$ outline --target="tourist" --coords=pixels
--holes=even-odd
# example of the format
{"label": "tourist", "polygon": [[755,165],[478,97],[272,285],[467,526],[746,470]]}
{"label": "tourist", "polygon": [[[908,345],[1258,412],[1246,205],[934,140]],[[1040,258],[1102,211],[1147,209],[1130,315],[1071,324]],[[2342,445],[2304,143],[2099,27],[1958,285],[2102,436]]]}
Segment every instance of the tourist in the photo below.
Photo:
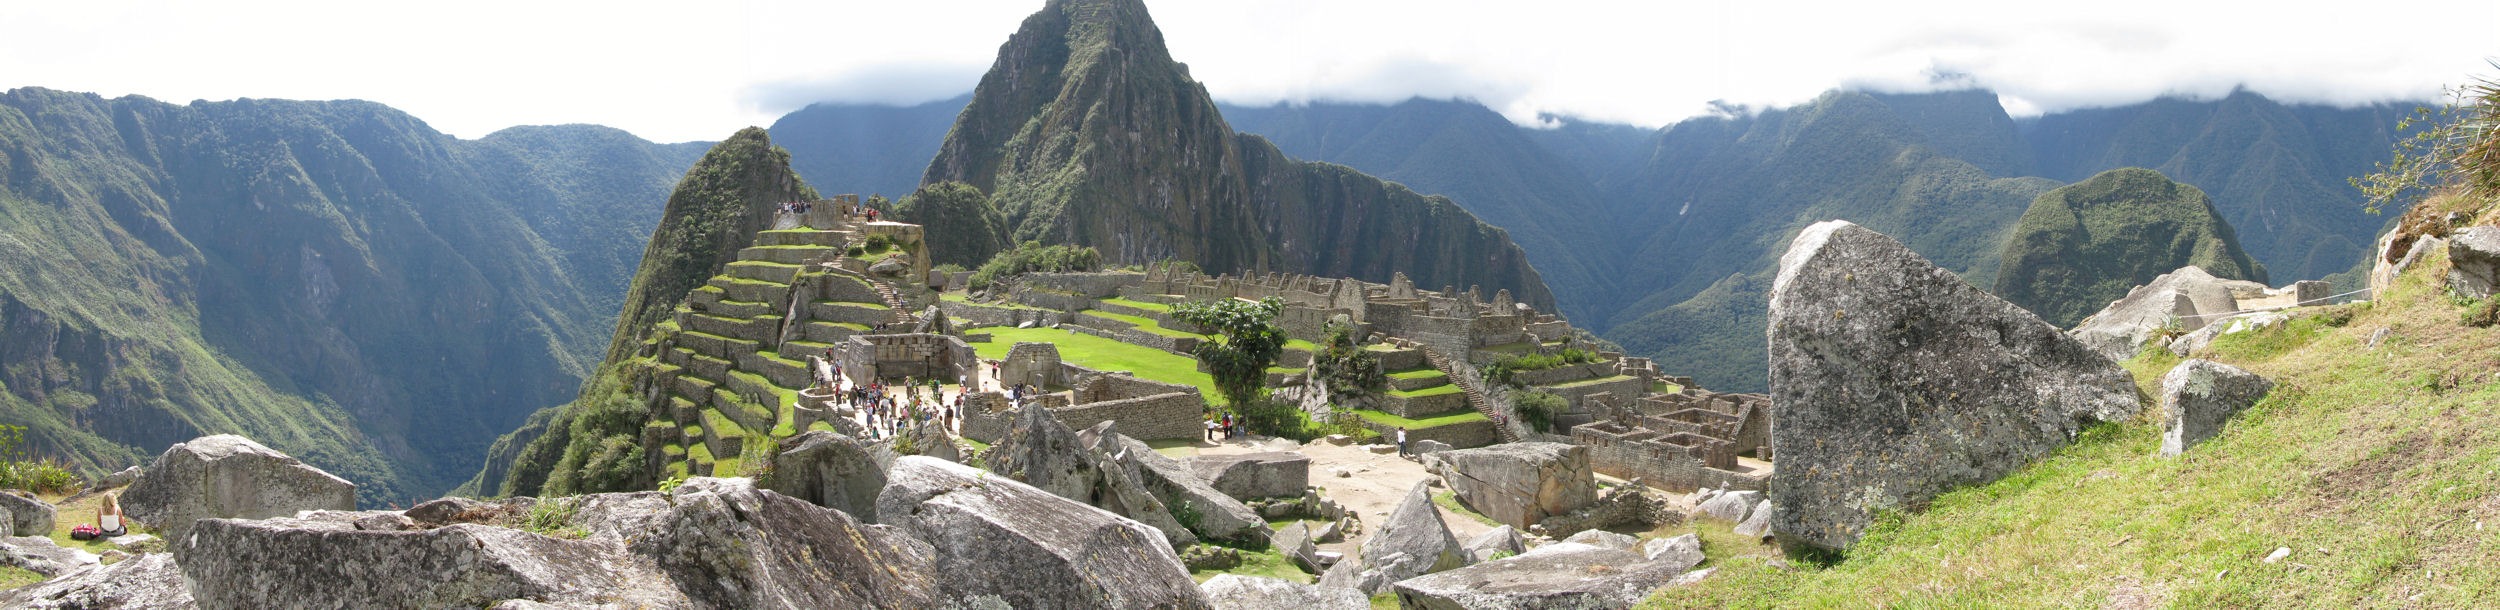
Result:
{"label": "tourist", "polygon": [[1408,454],[1407,431],[1402,425],[1396,429],[1395,438],[1398,448],[1398,454],[1403,456]]}
{"label": "tourist", "polygon": [[1216,434],[1218,425],[1214,418],[1209,418],[1204,421],[1205,431],[1204,436],[1206,440],[1211,442],[1216,440]]}

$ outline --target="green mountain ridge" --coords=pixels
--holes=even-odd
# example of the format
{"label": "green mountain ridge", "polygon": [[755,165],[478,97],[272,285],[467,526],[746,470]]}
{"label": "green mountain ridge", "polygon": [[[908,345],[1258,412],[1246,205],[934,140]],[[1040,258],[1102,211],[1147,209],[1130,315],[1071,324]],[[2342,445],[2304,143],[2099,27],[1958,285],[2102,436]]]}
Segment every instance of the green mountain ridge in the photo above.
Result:
{"label": "green mountain ridge", "polygon": [[1556,299],[1505,231],[1482,222],[1445,198],[1427,197],[1340,165],[1295,161],[1261,137],[1235,133],[1185,66],[1172,60],[1143,4],[1134,0],[1054,0],[1033,16],[1007,42],[923,176],[923,183],[963,182],[988,194],[1009,222],[1010,240],[1092,245],[1119,264],[1182,258],[1221,273],[1281,271],[1382,281],[1402,271],[1421,285],[1509,289],[1518,300],[1552,311]]}
{"label": "green mountain ridge", "polygon": [[2005,244],[1992,292],[2035,313],[2052,324],[2067,328],[2158,276],[2191,264],[2221,278],[2267,282],[2266,270],[2243,252],[2231,226],[2220,217],[2203,191],[2173,181],[2153,170],[2123,167],[2041,194],[2023,215]]}
{"label": "green mountain ridge", "polygon": [[633,251],[617,246],[648,230],[667,176],[692,160],[685,147],[651,144],[616,130],[594,126],[517,127],[477,140],[454,139],[403,113],[365,101],[244,100],[183,104],[26,88],[0,94],[0,277],[0,421],[29,426],[30,449],[94,474],[136,464],[170,444],[208,433],[241,433],[359,482],[363,501],[378,504],[435,496],[473,469],[489,442],[532,410],[565,400],[603,342]]}

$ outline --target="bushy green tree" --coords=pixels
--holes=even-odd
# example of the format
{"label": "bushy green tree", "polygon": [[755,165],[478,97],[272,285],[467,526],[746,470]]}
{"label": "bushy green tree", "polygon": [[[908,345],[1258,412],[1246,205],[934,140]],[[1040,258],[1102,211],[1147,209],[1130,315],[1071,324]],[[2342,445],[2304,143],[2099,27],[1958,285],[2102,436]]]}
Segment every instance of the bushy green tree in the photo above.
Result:
{"label": "bushy green tree", "polygon": [[1386,388],[1387,379],[1377,354],[1362,348],[1355,336],[1357,329],[1350,321],[1341,316],[1328,321],[1326,342],[1319,353],[1315,354],[1312,371],[1316,377],[1326,380],[1333,397],[1341,400],[1367,393],[1378,392]]}
{"label": "bushy green tree", "polygon": [[1206,366],[1218,389],[1230,402],[1237,414],[1244,418],[1252,431],[1265,434],[1295,431],[1302,420],[1291,405],[1262,400],[1266,373],[1281,355],[1287,336],[1273,321],[1284,305],[1281,300],[1271,297],[1254,302],[1235,299],[1184,303],[1173,308],[1172,317],[1202,329],[1208,336],[1193,349],[1193,355]]}
{"label": "bushy green tree", "polygon": [[1002,280],[1025,273],[1046,272],[1088,272],[1101,270],[1101,254],[1092,247],[1072,245],[1044,246],[1034,240],[1020,243],[1014,250],[999,253],[981,266],[969,280],[969,288],[976,290],[985,289]]}
{"label": "bushy green tree", "polygon": [[1568,407],[1568,401],[1560,396],[1542,391],[1525,391],[1512,394],[1510,400],[1521,422],[1538,432],[1550,432],[1554,416],[1565,411]]}
{"label": "bushy green tree", "polygon": [[542,494],[552,496],[646,489],[653,483],[638,436],[647,419],[647,412],[633,394],[618,369],[635,365],[629,363],[601,371],[578,400],[567,407],[570,417],[563,435],[564,449],[556,466],[550,470]]}

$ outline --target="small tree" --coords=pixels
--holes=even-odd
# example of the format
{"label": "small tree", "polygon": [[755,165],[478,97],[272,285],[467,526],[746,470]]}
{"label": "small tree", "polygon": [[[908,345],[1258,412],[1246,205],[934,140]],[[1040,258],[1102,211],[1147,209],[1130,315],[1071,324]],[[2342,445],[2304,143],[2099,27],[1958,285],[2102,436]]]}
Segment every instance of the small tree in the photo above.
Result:
{"label": "small tree", "polygon": [[2411,132],[2397,142],[2390,162],[2380,163],[2372,174],[2349,181],[2363,192],[2365,209],[2374,214],[2391,202],[2408,202],[2425,191],[2453,185],[2469,197],[2487,199],[2500,194],[2500,79],[2478,77],[2451,91],[2452,101],[2439,108],[2417,108],[2413,116],[2398,123],[2398,132]]}
{"label": "small tree", "polygon": [[1546,433],[1551,431],[1554,417],[1568,408],[1568,401],[1560,396],[1542,391],[1526,391],[1516,393],[1511,396],[1512,403],[1521,421],[1537,432]]}
{"label": "small tree", "polygon": [[1292,406],[1263,400],[1266,370],[1278,360],[1287,337],[1273,322],[1282,308],[1281,300],[1271,297],[1255,302],[1227,299],[1217,301],[1184,303],[1173,308],[1172,317],[1200,328],[1208,336],[1194,348],[1193,355],[1208,368],[1219,390],[1256,433],[1275,434],[1300,421],[1291,412]]}
{"label": "small tree", "polygon": [[1327,333],[1326,343],[1315,357],[1312,370],[1315,378],[1326,380],[1333,398],[1340,400],[1385,389],[1387,380],[1377,354],[1364,349],[1358,343],[1355,336],[1357,329],[1342,315],[1329,320],[1326,327]]}

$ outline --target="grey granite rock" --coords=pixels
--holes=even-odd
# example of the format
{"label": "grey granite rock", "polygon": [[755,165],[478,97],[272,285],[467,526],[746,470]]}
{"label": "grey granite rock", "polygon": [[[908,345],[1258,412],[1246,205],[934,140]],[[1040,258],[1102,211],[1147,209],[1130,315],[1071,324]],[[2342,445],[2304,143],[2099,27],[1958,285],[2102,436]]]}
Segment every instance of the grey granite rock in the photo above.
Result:
{"label": "grey granite rock", "polygon": [[771,459],[772,472],[766,487],[776,492],[824,507],[842,511],[862,521],[876,522],[875,502],[885,483],[884,471],[867,446],[854,438],[825,431],[811,431],[780,441],[778,451]]}
{"label": "grey granite rock", "polygon": [[2232,416],[2254,404],[2272,389],[2272,382],[2246,370],[2202,359],[2193,359],[2180,363],[2161,378],[2161,401],[2165,410],[2166,426],[2160,453],[2165,456],[2176,456],[2219,433],[2222,427]]}
{"label": "grey granite rock", "polygon": [[48,503],[20,490],[0,490],[0,513],[5,513],[5,524],[0,524],[6,530],[0,530],[0,536],[48,536],[54,529],[58,510]]}
{"label": "grey granite rock", "polygon": [[1183,461],[1215,489],[1237,499],[1245,500],[1270,497],[1300,496],[1309,485],[1310,458],[1298,452],[1272,451],[1255,453],[1193,456]]}
{"label": "grey granite rock", "polygon": [[[1381,570],[1390,582],[1467,565],[1470,559],[1442,519],[1424,484],[1419,481],[1390,512],[1372,536],[1362,544],[1360,555],[1367,570]],[[1403,555],[1401,560],[1392,560],[1391,555]]]}
{"label": "grey granite rock", "polygon": [[2173,324],[2182,332],[2192,332],[2222,318],[2213,315],[2237,311],[2237,302],[2233,294],[2233,286],[2252,286],[2260,290],[2264,287],[2253,282],[2217,278],[2200,267],[2189,266],[2157,277],[2147,284],[2134,288],[2126,296],[2080,322],[2068,334],[2105,357],[2120,361],[2133,358],[2156,334]]}
{"label": "grey granite rock", "polygon": [[2500,284],[2500,226],[2476,226],[2459,229],[2450,235],[2448,247],[2451,269],[2447,277],[2451,290],[2462,297],[2475,299],[2490,298]]}
{"label": "grey granite rock", "polygon": [[1161,533],[1174,548],[1193,544],[1198,540],[1142,482],[1138,461],[1116,442],[1116,421],[1106,421],[1084,431],[1074,430],[1059,421],[1046,409],[1015,409],[1016,418],[1007,435],[984,456],[988,470],[1064,497],[1077,500],[1149,526]]}
{"label": "grey granite rock", "polygon": [[1681,566],[1679,570],[1688,570],[1700,564],[1706,558],[1701,544],[1697,536],[1692,533],[1669,538],[1654,539],[1642,545],[1641,552],[1647,561],[1658,562],[1665,562],[1671,565]]}
{"label": "grey granite rock", "polygon": [[1554,552],[1537,552],[1397,582],[1393,587],[1404,609],[1543,608],[1606,609],[1629,608],[1667,584],[1685,568],[1666,562],[1651,562],[1628,550],[1581,547]]}
{"label": "grey granite rock", "polygon": [[1828,221],[1805,228],[1787,251],[1771,292],[1769,324],[1770,392],[1779,420],[1771,436],[1780,467],[1768,485],[1775,506],[1771,528],[1792,548],[1839,550],[1854,544],[1878,510],[1917,510],[1945,491],[1995,480],[2064,446],[2089,423],[2129,419],[2143,409],[2131,379],[2117,364],[2020,308],[1970,285],[1882,234],[1842,221]]}
{"label": "grey granite rock", "polygon": [[1521,529],[1536,525],[1548,516],[1569,513],[1597,500],[1597,489],[1587,447],[1569,444],[1546,442],[1520,442],[1436,453],[1425,459],[1427,466],[1448,483],[1460,501],[1495,521]]}
{"label": "grey granite rock", "polygon": [[194,603],[171,554],[153,553],[112,564],[83,567],[42,582],[0,594],[0,607],[36,610],[173,610],[199,607]]}
{"label": "grey granite rock", "polygon": [[1505,525],[1488,531],[1467,542],[1464,547],[1470,559],[1475,562],[1489,561],[1497,555],[1514,556],[1526,552],[1525,538],[1515,528]]}
{"label": "grey granite rock", "polygon": [[124,492],[120,501],[128,517],[174,540],[181,540],[194,520],[206,518],[252,519],[291,516],[305,510],[354,510],[356,485],[238,435],[213,435],[171,446],[154,460],[137,483]]}
{"label": "grey granite rock", "polygon": [[1266,541],[1271,533],[1268,523],[1255,511],[1240,501],[1214,488],[1183,462],[1162,454],[1141,441],[1121,435],[1115,438],[1120,450],[1117,454],[1136,465],[1139,482],[1168,507],[1188,506],[1184,512],[1196,515],[1194,522],[1184,524],[1201,538],[1253,544]]}
{"label": "grey granite rock", "polygon": [[1304,584],[1273,578],[1244,576],[1233,574],[1219,574],[1199,586],[1217,610],[1365,610],[1371,607],[1367,596],[1355,589]]}
{"label": "grey granite rock", "polygon": [[1016,608],[1211,608],[1161,534],[1143,524],[997,474],[931,458],[910,455],[897,461],[878,500],[878,514],[887,522],[935,546],[936,572],[949,598],[995,597]]}

